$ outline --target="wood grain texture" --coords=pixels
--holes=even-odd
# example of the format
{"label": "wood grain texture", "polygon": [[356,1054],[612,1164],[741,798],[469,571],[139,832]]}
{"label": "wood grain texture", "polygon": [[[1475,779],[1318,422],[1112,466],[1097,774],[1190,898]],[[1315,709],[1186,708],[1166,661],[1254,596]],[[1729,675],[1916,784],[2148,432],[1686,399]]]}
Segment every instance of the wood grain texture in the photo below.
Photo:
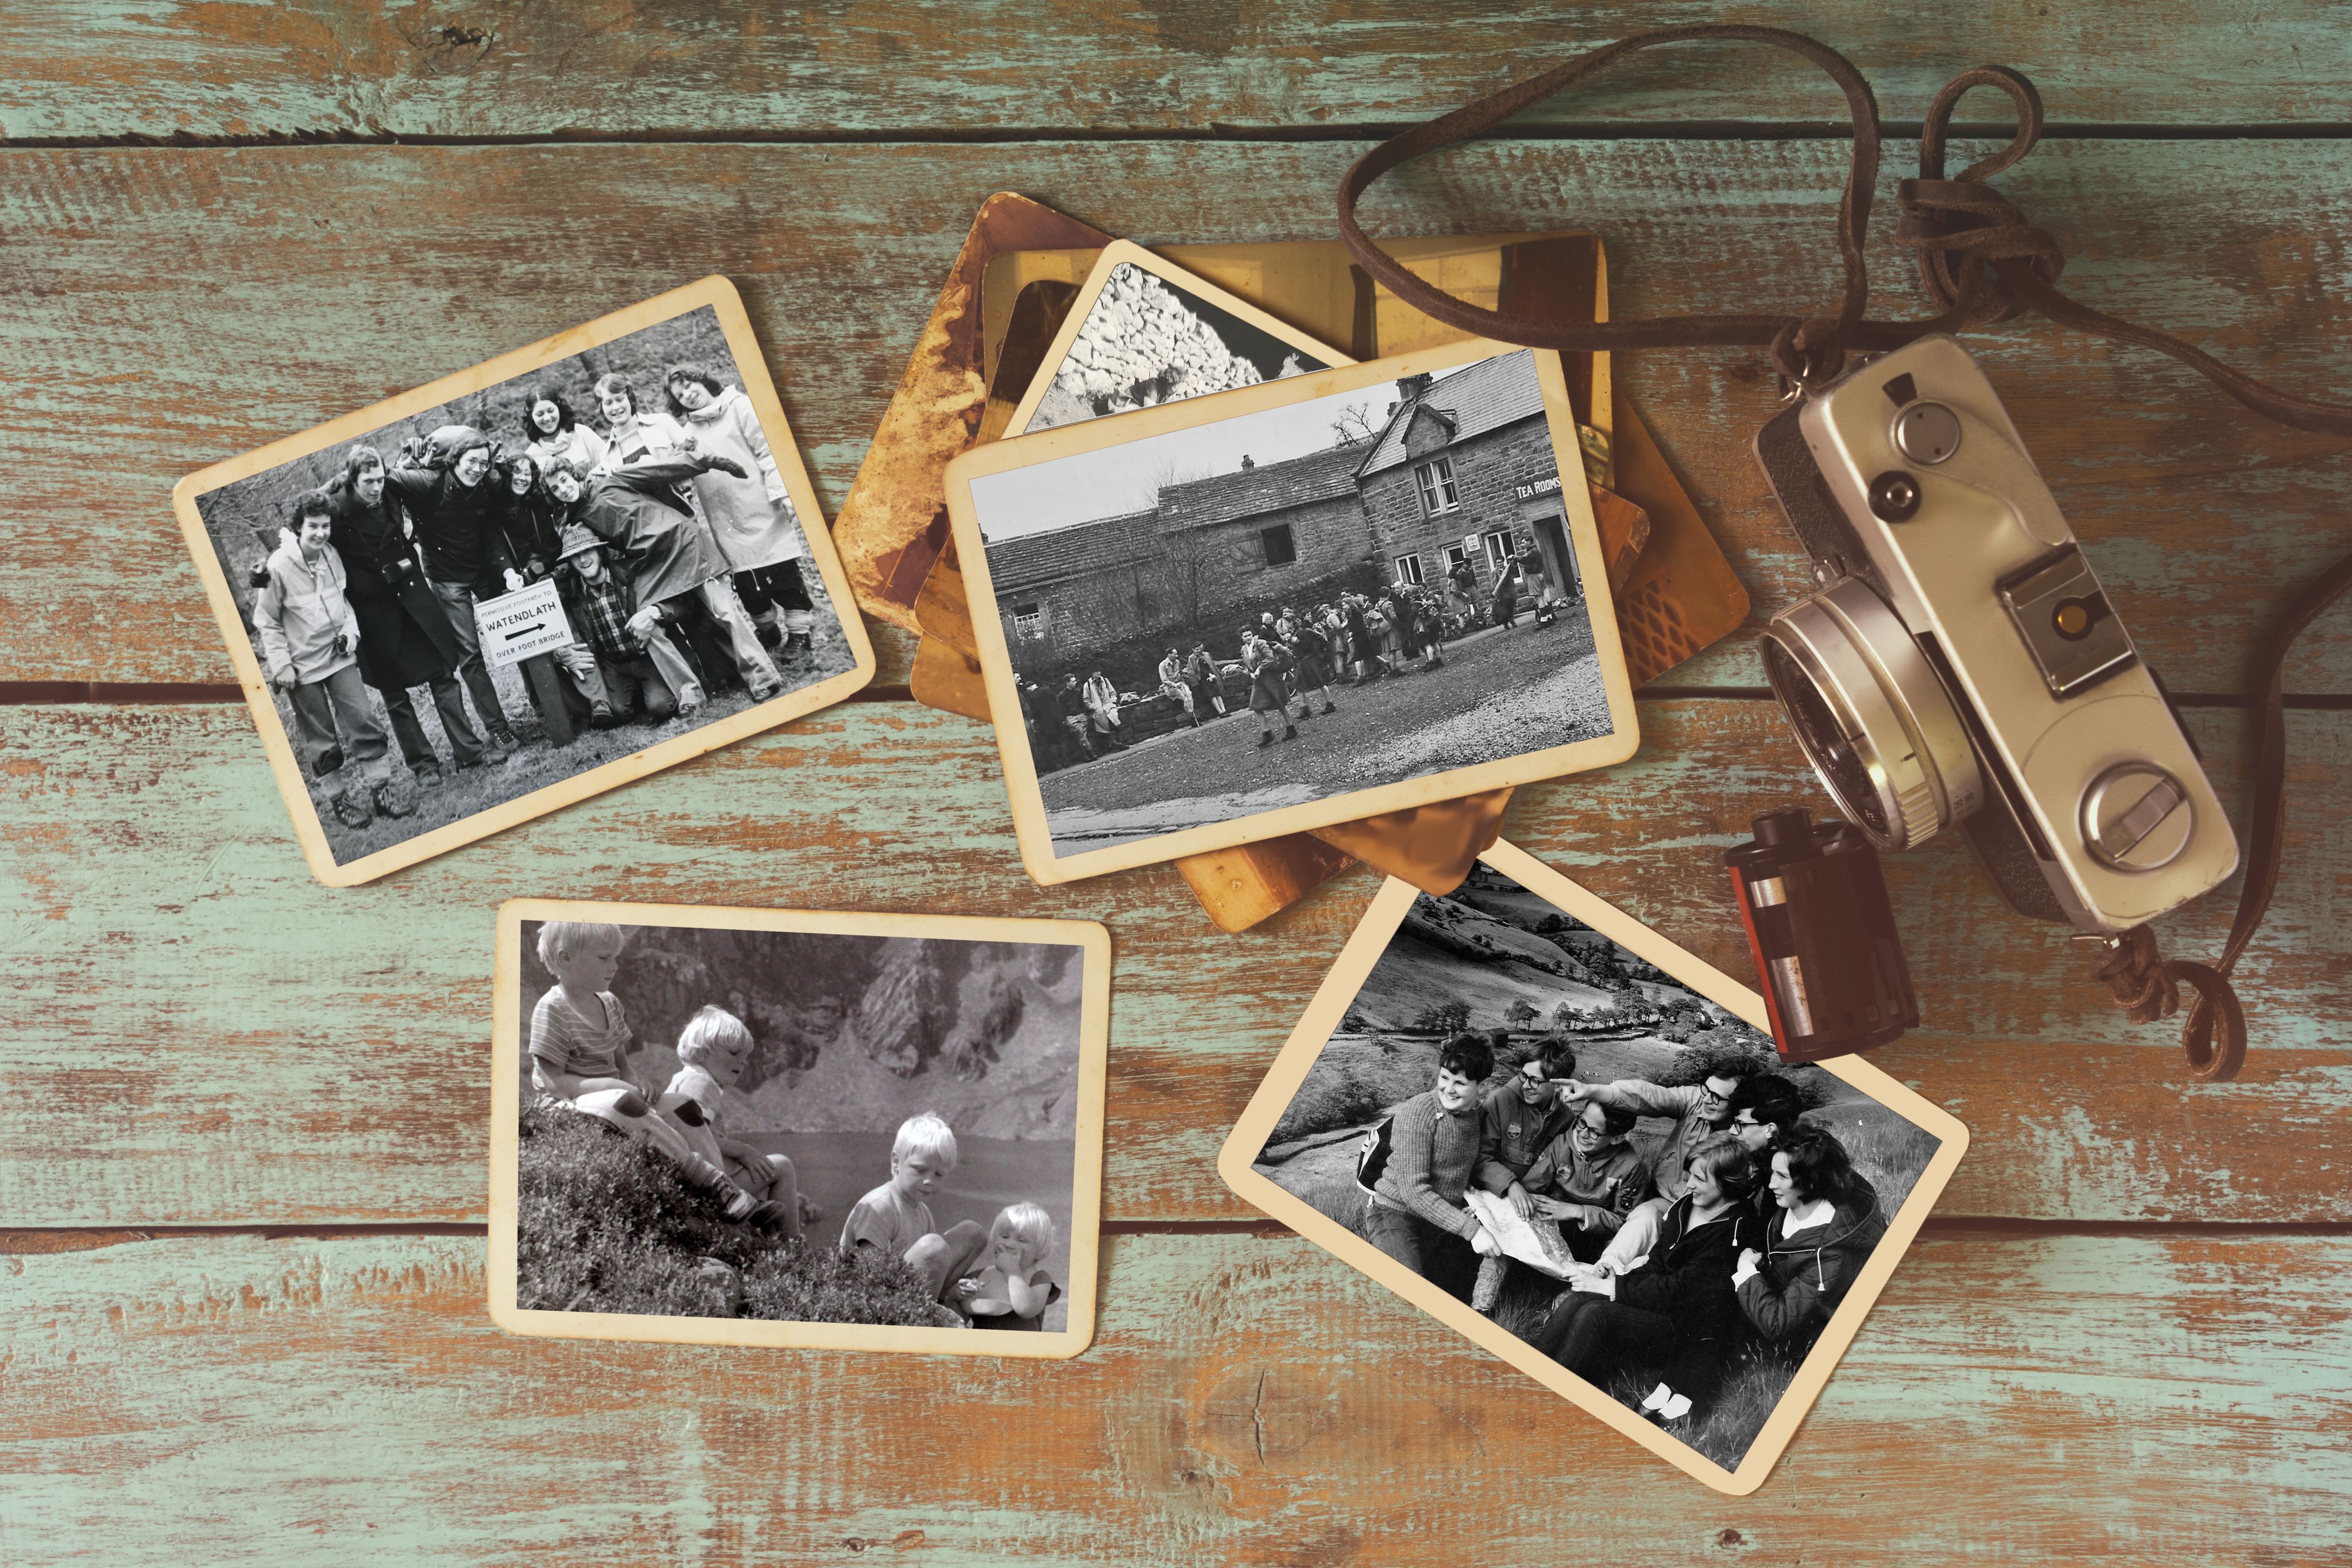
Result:
{"label": "wood grain texture", "polygon": [[[1738,5],[1595,5],[1564,16],[1490,0],[1436,10],[1375,0],[1251,7],[1232,0],[1035,5],[992,0],[939,8],[830,4],[780,12],[751,0],[696,0],[652,7],[624,0],[480,0],[457,6],[273,5],[255,0],[19,0],[0,55],[0,132],[9,137],[982,134],[1027,128],[1182,132],[1225,125],[1299,130],[1415,120],[1633,32],[1684,22],[1759,20]],[[2176,124],[2352,120],[2352,94],[2340,33],[2317,16],[2237,1],[1961,10],[1920,29],[1885,6],[1817,1],[1769,17],[1822,37],[1865,70],[1890,118],[1915,120],[1950,75],[1987,60],[2011,64],[2035,78],[2054,120]],[[1843,101],[1818,72],[1763,50],[1680,49],[1639,59],[1583,94],[1541,106],[1535,121],[1843,120]],[[2147,70],[2150,57],[2195,63],[2193,92],[2179,72]]]}
{"label": "wood grain texture", "polygon": [[[1041,890],[1020,873],[990,733],[979,723],[905,703],[851,704],[356,890],[326,890],[306,874],[240,708],[0,708],[0,920],[9,950],[0,991],[0,1212],[20,1226],[467,1221],[482,1215],[491,939],[496,904],[523,895],[1103,919],[1113,933],[1115,978],[1104,1213],[1118,1222],[1234,1218],[1247,1213],[1213,1176],[1214,1152],[1370,899],[1375,879],[1351,871],[1248,936],[1218,936],[1170,866]],[[2229,1087],[2189,1089],[2170,1026],[2131,1026],[2084,977],[2082,948],[2006,911],[1955,837],[1888,862],[1928,1029],[1874,1059],[1972,1124],[1977,1139],[1944,1212],[2063,1219],[2335,1220],[2352,1154],[2346,908],[2352,831],[2336,809],[2352,776],[2352,714],[2296,712],[2289,720],[2298,809],[2276,912],[2239,973],[2255,1028],[2247,1075]],[[1758,701],[1643,703],[1644,751],[1627,766],[1520,790],[1504,834],[1738,977],[1749,974],[1718,857],[1758,810],[1817,796],[1775,707]],[[2160,927],[2170,952],[2210,958],[2226,927],[2234,883]],[[2194,715],[2225,800],[2238,791],[2236,714]]]}
{"label": "wood grain texture", "polygon": [[0,1535],[13,1562],[185,1563],[193,1542],[215,1561],[626,1563],[880,1560],[959,1565],[1038,1561],[1149,1565],[1565,1562],[1583,1539],[1622,1562],[2270,1563],[2340,1561],[2352,1499],[2352,1367],[2340,1354],[2352,1284],[2352,1241],[2341,1236],[2046,1237],[1932,1230],[1917,1243],[1763,1491],[1745,1500],[1711,1494],[1295,1237],[1115,1237],[1105,1249],[1102,1323],[1093,1349],[1066,1364],[519,1340],[489,1326],[478,1239],[165,1239],[0,1261],[0,1322],[11,1421],[0,1448],[9,1494]]}
{"label": "wood grain texture", "polygon": [[[1009,186],[1138,239],[1277,239],[1328,234],[1330,188],[1360,143],[1356,145],[671,146],[20,151],[0,153],[0,353],[26,372],[0,435],[0,515],[22,519],[0,561],[0,680],[225,681],[228,664],[165,506],[180,475],[711,271],[740,286],[821,496],[836,507],[971,213],[989,191]],[[2291,588],[2347,546],[2341,505],[2352,463],[2342,444],[2270,427],[2171,363],[2025,322],[1972,340],[2142,646],[2177,691],[2235,690],[2250,641]],[[2352,386],[2352,343],[2332,327],[2346,301],[2338,244],[2352,209],[2352,143],[2226,141],[2054,142],[2001,184],[2069,246],[2069,287],[2305,392]],[[1590,224],[1607,236],[1619,316],[1771,302],[1809,309],[1829,297],[1830,199],[1843,172],[1835,143],[1483,143],[1382,183],[1370,219],[1391,234]],[[1730,352],[1621,355],[1618,371],[1767,616],[1806,588],[1806,568],[1747,450],[1772,400],[1759,355]],[[2290,690],[2352,691],[2352,622],[2339,615],[2310,634]],[[1666,677],[1679,686],[1759,684],[1748,637],[1736,634]],[[1916,315],[1922,305],[1880,224],[1884,310]]]}

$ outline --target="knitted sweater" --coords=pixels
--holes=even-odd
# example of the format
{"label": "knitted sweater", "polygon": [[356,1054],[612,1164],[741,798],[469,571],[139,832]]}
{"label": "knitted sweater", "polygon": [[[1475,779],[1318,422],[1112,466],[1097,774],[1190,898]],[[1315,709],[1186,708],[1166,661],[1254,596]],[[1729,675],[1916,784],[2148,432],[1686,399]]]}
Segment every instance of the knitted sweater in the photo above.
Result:
{"label": "knitted sweater", "polygon": [[1391,1156],[1375,1187],[1375,1199],[1465,1239],[1474,1238],[1482,1227],[1465,1207],[1464,1198],[1478,1159],[1482,1110],[1475,1095],[1458,1113],[1441,1110],[1434,1089],[1413,1098],[1397,1111],[1391,1125]]}

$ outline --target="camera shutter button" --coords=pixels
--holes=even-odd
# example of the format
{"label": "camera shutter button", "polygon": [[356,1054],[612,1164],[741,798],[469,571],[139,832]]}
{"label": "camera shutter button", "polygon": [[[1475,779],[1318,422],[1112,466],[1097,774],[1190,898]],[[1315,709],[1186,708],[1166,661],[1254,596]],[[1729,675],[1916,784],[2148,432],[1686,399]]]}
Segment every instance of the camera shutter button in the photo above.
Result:
{"label": "camera shutter button", "polygon": [[2154,871],[2172,862],[2186,849],[2193,831],[2193,811],[2186,791],[2169,774],[2147,762],[2131,762],[2111,768],[2098,777],[2082,798],[2081,826],[2085,845],[2095,859],[2112,869],[2128,872]]}
{"label": "camera shutter button", "polygon": [[1904,408],[1895,420],[1894,437],[1896,447],[1912,461],[1931,466],[1946,461],[1957,452],[1961,439],[1961,425],[1958,415],[1948,406],[1934,402],[1916,402]]}

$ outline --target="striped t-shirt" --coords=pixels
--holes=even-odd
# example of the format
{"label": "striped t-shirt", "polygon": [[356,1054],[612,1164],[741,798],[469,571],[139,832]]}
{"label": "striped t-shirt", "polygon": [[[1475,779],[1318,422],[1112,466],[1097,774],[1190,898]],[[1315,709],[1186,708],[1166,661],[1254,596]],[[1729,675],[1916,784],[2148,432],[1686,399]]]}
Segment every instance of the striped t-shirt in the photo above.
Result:
{"label": "striped t-shirt", "polygon": [[568,999],[561,986],[548,991],[535,1006],[530,1055],[554,1073],[583,1077],[619,1077],[623,1060],[634,1040],[619,998],[609,992],[597,993],[605,1016],[600,1021],[588,1018]]}

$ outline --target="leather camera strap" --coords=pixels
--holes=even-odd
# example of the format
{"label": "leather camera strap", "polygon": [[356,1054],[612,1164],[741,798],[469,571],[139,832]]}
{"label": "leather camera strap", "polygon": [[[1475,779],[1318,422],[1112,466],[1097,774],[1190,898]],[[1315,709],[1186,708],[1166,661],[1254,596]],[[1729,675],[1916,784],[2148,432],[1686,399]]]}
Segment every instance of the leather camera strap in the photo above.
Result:
{"label": "leather camera strap", "polygon": [[[1339,231],[1357,262],[1402,300],[1436,319],[1500,341],[1578,352],[1741,345],[1766,347],[1778,372],[1801,386],[1821,385],[1840,373],[1847,351],[1884,352],[1931,333],[1968,331],[2036,311],[2063,326],[2158,350],[2193,367],[2252,411],[2298,430],[2352,436],[2352,409],[2279,392],[2173,336],[2090,308],[2056,287],[2064,262],[2056,240],[1985,182],[2025,158],[2042,132],[2043,107],[2030,79],[2007,67],[1983,66],[1958,75],[1938,92],[1922,123],[1919,177],[1898,182],[1896,241],[1916,250],[1923,285],[1939,314],[1914,321],[1868,320],[1865,243],[1882,136],[1874,96],[1853,62],[1817,40],[1784,29],[1735,25],[1694,25],[1634,35],[1402,132],[1363,154],[1343,176],[1337,199]],[[1835,313],[1685,316],[1564,326],[1475,306],[1429,285],[1380,248],[1355,221],[1360,194],[1381,175],[1423,154],[1464,141],[1644,48],[1692,41],[1754,43],[1787,50],[1817,64],[1844,92],[1852,113],[1853,152],[1838,208],[1837,246],[1843,271],[1843,294]],[[2109,941],[2095,970],[2129,1018],[2144,1023],[2177,1011],[2181,983],[2198,993],[2184,1027],[2183,1047],[2193,1077],[2210,1082],[2233,1078],[2244,1060],[2246,1021],[2229,977],[2264,918],[2279,876],[2284,840],[2285,753],[2283,669],[2299,633],[2352,587],[2352,555],[2310,582],[2267,637],[2251,693],[2255,759],[2249,851],[2238,907],[2221,959],[2214,966],[2164,958],[2145,925]],[[1966,92],[1982,86],[2004,91],[2017,110],[2018,130],[2007,147],[1946,180],[1943,157],[1952,113]]]}

